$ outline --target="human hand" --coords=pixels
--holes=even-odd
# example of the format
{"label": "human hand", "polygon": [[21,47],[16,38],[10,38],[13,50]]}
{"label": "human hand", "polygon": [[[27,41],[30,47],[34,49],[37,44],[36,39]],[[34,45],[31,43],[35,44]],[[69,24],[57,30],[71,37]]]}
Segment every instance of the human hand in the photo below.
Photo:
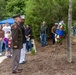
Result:
{"label": "human hand", "polygon": [[14,46],[14,48],[17,48],[17,46]]}
{"label": "human hand", "polygon": [[0,38],[0,41],[2,41],[2,38]]}

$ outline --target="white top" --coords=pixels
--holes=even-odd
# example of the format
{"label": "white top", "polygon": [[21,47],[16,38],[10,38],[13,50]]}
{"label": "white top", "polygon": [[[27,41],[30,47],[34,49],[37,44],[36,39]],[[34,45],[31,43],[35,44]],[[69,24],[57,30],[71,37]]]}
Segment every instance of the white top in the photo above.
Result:
{"label": "white top", "polygon": [[4,35],[6,35],[6,32],[9,31],[10,31],[11,34],[11,27],[9,26],[5,26],[1,29],[4,31]]}

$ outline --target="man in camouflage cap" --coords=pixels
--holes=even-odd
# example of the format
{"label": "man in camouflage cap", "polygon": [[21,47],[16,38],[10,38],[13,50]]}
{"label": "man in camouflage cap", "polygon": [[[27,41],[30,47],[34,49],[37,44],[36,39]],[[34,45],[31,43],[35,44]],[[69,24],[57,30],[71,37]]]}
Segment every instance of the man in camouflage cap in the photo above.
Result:
{"label": "man in camouflage cap", "polygon": [[12,46],[11,46],[13,50],[13,56],[12,69],[12,73],[19,73],[23,70],[22,69],[18,69],[19,65],[20,53],[23,46],[22,43],[22,32],[20,26],[20,24],[21,20],[20,15],[17,15],[13,16],[13,17],[15,21],[12,27],[11,26],[12,32]]}

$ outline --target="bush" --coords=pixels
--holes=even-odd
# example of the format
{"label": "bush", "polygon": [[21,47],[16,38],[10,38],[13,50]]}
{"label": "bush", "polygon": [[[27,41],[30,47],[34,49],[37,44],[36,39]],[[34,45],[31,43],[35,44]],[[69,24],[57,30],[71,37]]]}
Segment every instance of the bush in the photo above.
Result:
{"label": "bush", "polygon": [[37,54],[36,53],[34,48],[32,48],[31,53],[33,55]]}

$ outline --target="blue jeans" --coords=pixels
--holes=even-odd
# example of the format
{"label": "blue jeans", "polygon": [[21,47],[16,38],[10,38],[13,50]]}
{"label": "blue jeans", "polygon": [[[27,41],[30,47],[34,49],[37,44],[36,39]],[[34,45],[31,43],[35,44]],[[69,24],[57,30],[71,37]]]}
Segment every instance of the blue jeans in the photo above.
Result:
{"label": "blue jeans", "polygon": [[5,43],[3,43],[2,49],[4,52],[5,48]]}
{"label": "blue jeans", "polygon": [[55,44],[55,34],[52,33],[52,44]]}
{"label": "blue jeans", "polygon": [[76,35],[76,29],[74,30],[75,32]]}
{"label": "blue jeans", "polygon": [[8,39],[6,39],[5,48],[7,52],[8,50]]}
{"label": "blue jeans", "polygon": [[41,42],[42,46],[46,46],[46,34],[42,33],[41,36]]}
{"label": "blue jeans", "polygon": [[31,40],[27,41],[26,42],[26,47],[27,51],[31,50],[32,48]]}
{"label": "blue jeans", "polygon": [[0,52],[2,52],[3,41],[4,40],[0,41]]}

